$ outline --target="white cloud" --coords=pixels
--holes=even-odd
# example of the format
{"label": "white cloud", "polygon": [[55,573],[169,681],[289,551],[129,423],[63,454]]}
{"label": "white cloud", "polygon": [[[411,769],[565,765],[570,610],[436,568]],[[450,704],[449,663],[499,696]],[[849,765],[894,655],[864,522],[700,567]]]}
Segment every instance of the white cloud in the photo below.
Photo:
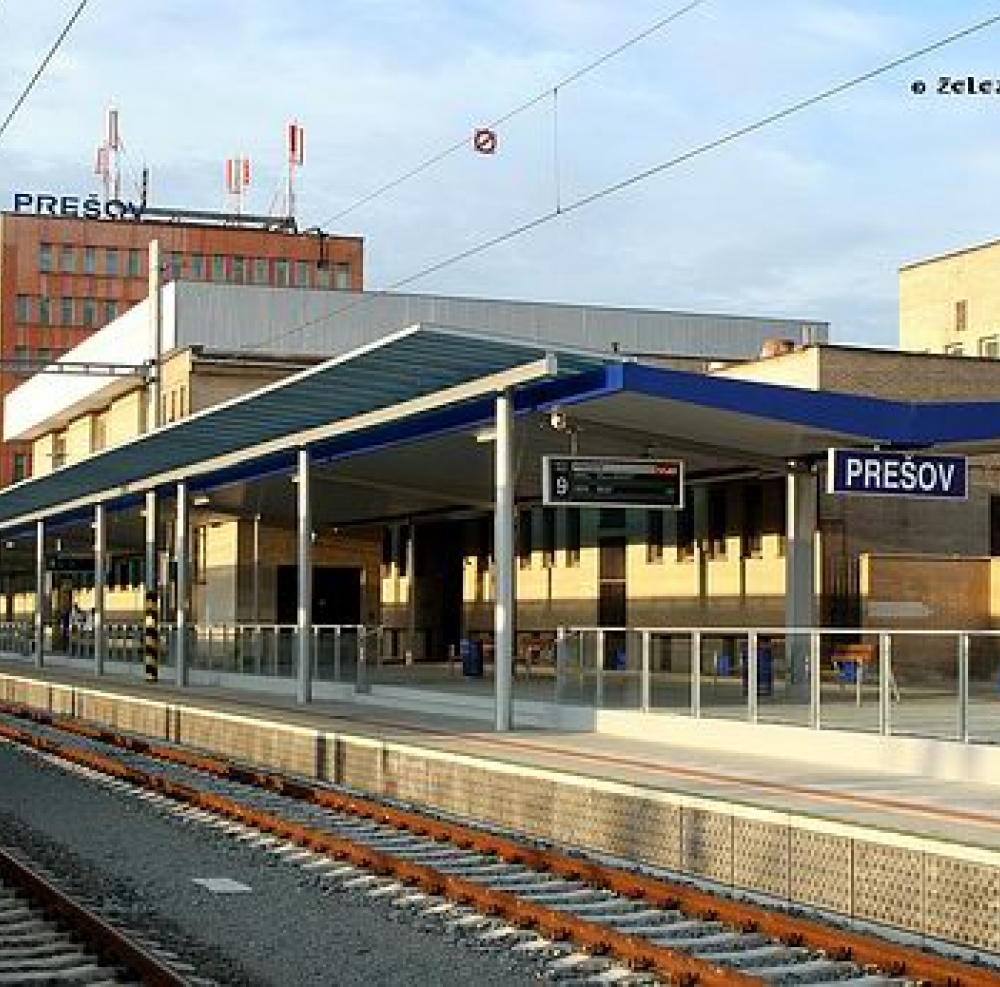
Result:
{"label": "white cloud", "polygon": [[[307,129],[307,157],[299,198],[304,226],[325,220],[370,190],[555,82],[666,12],[656,0],[517,0],[501,5],[483,0],[368,0],[364,3],[171,0],[145,5],[140,16],[131,0],[93,2],[0,145],[0,159],[11,189],[24,186],[89,191],[105,105],[119,105],[131,168],[152,164],[154,197],[166,204],[213,208],[222,205],[222,161],[231,153],[249,153],[256,166],[251,208],[266,210],[280,177],[285,123],[295,115]],[[887,343],[895,337],[896,266],[916,257],[998,234],[983,204],[993,200],[1000,154],[994,127],[1000,99],[912,96],[911,80],[944,72],[995,74],[995,30],[868,84],[426,280],[417,289],[830,318],[839,337]],[[983,0],[965,4],[961,18],[945,2],[872,4],[858,0],[711,0],[559,94],[560,181],[565,202],[674,155],[988,13]],[[487,160],[464,148],[426,173],[344,218],[338,227],[367,236],[369,285],[376,288],[553,207],[553,102],[545,99],[501,128],[501,153]],[[8,106],[76,4],[70,0],[0,5],[0,37],[6,50],[0,102]]]}

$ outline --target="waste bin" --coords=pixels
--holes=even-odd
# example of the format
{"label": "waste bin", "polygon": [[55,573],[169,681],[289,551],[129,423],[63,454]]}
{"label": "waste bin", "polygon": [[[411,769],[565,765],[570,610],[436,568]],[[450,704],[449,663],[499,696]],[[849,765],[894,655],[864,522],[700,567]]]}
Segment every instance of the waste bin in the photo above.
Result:
{"label": "waste bin", "polygon": [[[773,696],[773,653],[770,643],[758,641],[757,648],[757,696]],[[742,692],[745,697],[748,692],[748,676],[749,662],[747,656],[747,645],[746,641],[740,641],[740,657],[742,684]]]}
{"label": "waste bin", "polygon": [[460,639],[460,654],[463,675],[467,677],[482,677],[484,669],[482,643],[474,639]]}

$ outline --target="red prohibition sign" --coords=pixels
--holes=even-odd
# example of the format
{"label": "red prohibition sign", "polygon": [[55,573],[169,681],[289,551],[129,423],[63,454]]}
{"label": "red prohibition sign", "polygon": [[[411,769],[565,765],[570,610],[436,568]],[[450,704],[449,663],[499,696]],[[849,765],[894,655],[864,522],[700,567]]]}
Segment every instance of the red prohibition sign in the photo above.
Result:
{"label": "red prohibition sign", "polygon": [[473,144],[476,151],[483,154],[494,154],[497,148],[497,136],[495,131],[487,128],[479,128],[475,130]]}

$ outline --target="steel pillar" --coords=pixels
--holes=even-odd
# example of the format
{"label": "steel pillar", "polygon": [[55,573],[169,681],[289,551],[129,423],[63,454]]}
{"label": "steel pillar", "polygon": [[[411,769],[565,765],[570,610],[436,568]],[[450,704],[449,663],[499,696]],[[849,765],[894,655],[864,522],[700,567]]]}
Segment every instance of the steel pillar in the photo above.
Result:
{"label": "steel pillar", "polygon": [[309,703],[312,697],[312,667],[310,643],[312,627],[312,534],[310,488],[310,453],[306,447],[298,450],[297,488],[297,560],[298,582],[297,661],[297,700],[301,703]]}
{"label": "steel pillar", "polygon": [[94,510],[94,613],[93,622],[94,674],[99,677],[103,674],[106,652],[105,609],[106,539],[106,511],[103,504],[96,504]]}
{"label": "steel pillar", "polygon": [[36,603],[34,620],[35,628],[35,666],[39,668],[43,667],[44,661],[44,636],[46,607],[45,564],[45,521],[40,519],[36,523]]}
{"label": "steel pillar", "polygon": [[181,686],[187,685],[187,678],[189,555],[189,514],[188,491],[186,482],[178,481],[176,489],[176,518],[174,538],[174,545],[176,572],[175,652],[176,685]]}
{"label": "steel pillar", "polygon": [[509,391],[497,395],[496,406],[494,540],[495,552],[494,649],[495,699],[495,727],[497,731],[509,731],[512,725],[512,685],[514,609],[515,605],[513,557],[514,544],[513,415],[512,399]]}

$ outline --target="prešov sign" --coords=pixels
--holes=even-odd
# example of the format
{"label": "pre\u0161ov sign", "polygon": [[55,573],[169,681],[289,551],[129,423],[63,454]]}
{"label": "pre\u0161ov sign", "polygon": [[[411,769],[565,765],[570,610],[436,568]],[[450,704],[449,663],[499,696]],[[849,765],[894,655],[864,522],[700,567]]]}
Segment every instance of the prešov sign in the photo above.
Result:
{"label": "pre\u0161ov sign", "polygon": [[94,194],[84,197],[68,195],[59,196],[45,193],[15,192],[13,196],[13,212],[40,215],[63,216],[92,219],[133,220],[141,220],[143,206],[132,202],[113,198],[103,202]]}
{"label": "pre\u0161ov sign", "polygon": [[827,487],[828,493],[965,500],[968,493],[968,467],[966,457],[950,455],[924,455],[887,451],[829,449],[828,454]]}
{"label": "pre\u0161ov sign", "polygon": [[683,505],[683,462],[675,460],[630,459],[576,456],[543,456],[543,503],[548,506],[627,507],[657,509],[681,509]]}

